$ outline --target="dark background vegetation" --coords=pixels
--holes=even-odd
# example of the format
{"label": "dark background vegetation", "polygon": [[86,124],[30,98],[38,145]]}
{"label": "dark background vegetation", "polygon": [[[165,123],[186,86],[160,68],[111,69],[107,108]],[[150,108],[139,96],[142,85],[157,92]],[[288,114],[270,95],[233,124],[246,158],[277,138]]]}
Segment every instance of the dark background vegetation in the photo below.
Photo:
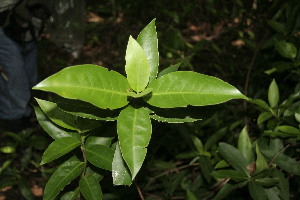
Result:
{"label": "dark background vegetation", "polygon": [[[160,59],[160,70],[182,61],[181,70],[191,70],[220,78],[238,88],[242,93],[251,98],[260,98],[267,101],[267,92],[270,82],[275,78],[279,87],[281,100],[286,99],[294,90],[299,81],[299,63],[291,67],[275,67],[274,62],[288,62],[287,58],[282,58],[275,49],[273,43],[277,39],[283,39],[292,43],[299,49],[300,25],[300,8],[298,0],[255,0],[251,1],[233,0],[229,1],[207,0],[154,0],[150,1],[140,0],[114,0],[104,1],[86,0],[86,26],[82,27],[85,31],[85,41],[78,58],[74,58],[66,49],[54,45],[51,39],[44,38],[39,43],[39,76],[41,80],[65,67],[80,64],[92,63],[124,73],[126,43],[130,34],[135,38],[140,30],[155,17],[159,41]],[[256,120],[260,112],[255,106],[242,101],[231,101],[217,107],[214,112],[206,113],[203,120],[193,124],[175,125],[153,122],[153,134],[146,160],[135,182],[131,187],[123,186],[112,186],[112,180],[105,178],[101,185],[105,199],[140,199],[139,190],[146,199],[186,199],[186,190],[189,189],[201,199],[210,199],[218,192],[220,185],[210,174],[211,167],[215,165],[218,158],[216,145],[220,140],[236,146],[238,134],[244,126],[248,125],[250,137],[255,139],[261,136],[264,128],[257,125]],[[20,191],[20,185],[32,189],[36,199],[41,199],[41,192],[52,171],[51,164],[39,168],[39,164],[43,150],[51,141],[38,125],[31,130],[19,135],[19,140],[9,135],[0,135],[0,145],[17,147],[13,153],[0,153],[0,161],[2,165],[8,158],[12,160],[14,169],[0,180],[1,184],[6,180],[7,186],[21,179],[26,183],[11,187],[4,187],[0,193],[0,200],[22,199],[21,193],[26,193],[26,189]],[[203,156],[197,156],[190,154],[195,148],[191,139],[190,135],[196,135],[205,144],[209,139],[213,140],[210,150],[211,158]],[[289,174],[291,199],[299,199],[299,178]],[[227,199],[252,199],[246,189],[240,189],[231,194]],[[299,144],[295,143],[288,151],[293,158],[299,159]],[[284,25],[284,32],[273,27],[268,20],[275,20]],[[274,68],[277,70],[267,71]]]}

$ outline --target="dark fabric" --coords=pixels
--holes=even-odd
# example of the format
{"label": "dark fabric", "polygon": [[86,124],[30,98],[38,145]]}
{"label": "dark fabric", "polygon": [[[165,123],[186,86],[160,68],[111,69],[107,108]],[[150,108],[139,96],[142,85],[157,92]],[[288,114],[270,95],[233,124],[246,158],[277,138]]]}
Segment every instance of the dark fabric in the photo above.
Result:
{"label": "dark fabric", "polygon": [[0,14],[0,26],[3,26],[7,18],[9,11],[5,11],[1,13]]}

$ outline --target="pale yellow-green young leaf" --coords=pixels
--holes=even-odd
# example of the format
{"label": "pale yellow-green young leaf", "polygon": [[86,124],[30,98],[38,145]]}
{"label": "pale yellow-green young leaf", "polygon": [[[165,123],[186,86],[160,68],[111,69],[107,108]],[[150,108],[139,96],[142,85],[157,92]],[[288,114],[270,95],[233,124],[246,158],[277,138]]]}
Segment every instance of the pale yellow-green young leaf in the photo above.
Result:
{"label": "pale yellow-green young leaf", "polygon": [[145,53],[144,49],[140,46],[138,42],[130,36],[127,47],[125,59],[126,61],[125,70],[127,75],[127,79],[132,89],[136,92],[140,92],[144,90],[148,84],[150,76],[150,68],[146,53]]}

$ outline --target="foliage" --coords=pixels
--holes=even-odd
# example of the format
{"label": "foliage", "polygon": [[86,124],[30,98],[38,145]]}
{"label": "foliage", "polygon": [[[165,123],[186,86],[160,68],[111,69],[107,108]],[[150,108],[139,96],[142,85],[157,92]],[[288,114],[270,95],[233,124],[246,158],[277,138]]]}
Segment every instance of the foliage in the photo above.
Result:
{"label": "foliage", "polygon": [[[42,126],[54,140],[44,152],[41,164],[45,164],[58,158],[62,162],[50,178],[45,188],[44,200],[55,199],[62,189],[72,181],[80,176],[79,187],[74,191],[78,191],[87,199],[102,199],[101,188],[99,184],[102,174],[95,171],[90,174],[91,165],[112,172],[113,181],[114,185],[130,185],[140,170],[145,159],[152,132],[151,118],[169,122],[189,122],[191,117],[188,111],[193,106],[203,106],[217,104],[233,99],[248,99],[235,88],[229,84],[217,78],[189,71],[182,71],[167,73],[156,78],[158,70],[158,44],[155,23],[154,19],[141,32],[135,41],[130,35],[125,56],[126,61],[125,70],[127,78],[120,74],[95,65],[80,65],[66,68],[37,84],[33,89],[56,93],[62,97],[52,102],[40,99],[36,99],[40,107],[35,108],[39,120]],[[96,128],[102,125],[98,120],[110,121],[117,120],[117,136],[104,137],[105,133],[98,133]],[[183,107],[182,111],[184,116],[179,116],[175,118],[162,116],[158,113],[164,113],[162,108],[173,109],[177,107]],[[75,154],[79,148],[82,154]],[[189,196],[193,194],[188,192]]]}

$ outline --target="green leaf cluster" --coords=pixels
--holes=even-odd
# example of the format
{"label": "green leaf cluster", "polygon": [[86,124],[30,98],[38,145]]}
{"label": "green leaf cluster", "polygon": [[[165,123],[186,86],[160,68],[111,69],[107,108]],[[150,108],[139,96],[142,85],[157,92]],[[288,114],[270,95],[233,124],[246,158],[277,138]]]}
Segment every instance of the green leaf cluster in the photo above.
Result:
{"label": "green leaf cluster", "polygon": [[[113,184],[118,185],[130,185],[140,170],[147,155],[147,148],[151,138],[152,130],[151,119],[173,123],[192,122],[202,118],[190,116],[188,110],[194,108],[191,106],[203,106],[219,104],[232,99],[248,99],[231,85],[217,78],[190,71],[177,71],[179,64],[171,67],[158,74],[159,57],[157,36],[155,24],[155,19],[142,30],[136,40],[130,36],[127,47],[125,59],[126,63],[125,67],[126,77],[117,72],[109,70],[100,66],[88,64],[69,67],[62,70],[40,82],[33,89],[56,93],[60,98],[55,98],[51,101],[36,99],[39,105],[36,111],[40,124],[54,140],[49,146],[44,153],[41,164],[60,159],[64,161],[55,171],[46,186],[44,199],[50,200],[55,198],[63,188],[73,180],[80,176],[78,191],[71,194],[79,195],[79,191],[87,199],[102,199],[101,188],[97,179],[87,173],[87,169],[92,165],[103,170],[112,171]],[[108,138],[103,137],[99,134],[100,139],[96,139],[94,133],[101,125],[100,121],[117,121],[117,133]],[[183,107],[183,113],[174,113],[178,116],[167,117],[169,112],[164,112],[164,108],[173,109]],[[245,169],[246,165],[236,165],[242,174],[249,176],[249,172]],[[200,153],[204,153],[202,144],[194,138],[195,145]],[[75,154],[79,149],[82,155]],[[69,160],[65,159],[72,156]]]}

